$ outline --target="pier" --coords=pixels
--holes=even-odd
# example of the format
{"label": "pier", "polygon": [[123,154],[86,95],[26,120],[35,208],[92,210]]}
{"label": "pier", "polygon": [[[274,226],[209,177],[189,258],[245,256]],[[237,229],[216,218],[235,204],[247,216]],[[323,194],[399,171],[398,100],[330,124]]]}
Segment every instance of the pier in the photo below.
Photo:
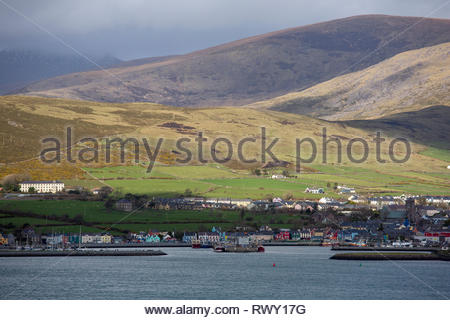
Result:
{"label": "pier", "polygon": [[51,250],[27,250],[17,251],[9,250],[7,251],[0,251],[0,257],[81,257],[104,256],[159,256],[168,255],[164,252],[159,250],[135,250],[131,251],[117,250],[63,250],[59,251]]}
{"label": "pier", "polygon": [[419,252],[420,253],[390,252],[383,253],[379,252],[357,252],[353,253],[342,253],[333,255],[330,259],[337,260],[363,260],[367,261],[374,260],[442,260],[440,256],[436,254]]}
{"label": "pier", "polygon": [[390,252],[400,252],[398,251],[407,252],[437,252],[441,250],[440,248],[424,247],[415,247],[411,248],[403,247],[366,247],[344,246],[336,246],[331,248],[331,250],[336,251],[365,251],[365,252],[369,251]]}

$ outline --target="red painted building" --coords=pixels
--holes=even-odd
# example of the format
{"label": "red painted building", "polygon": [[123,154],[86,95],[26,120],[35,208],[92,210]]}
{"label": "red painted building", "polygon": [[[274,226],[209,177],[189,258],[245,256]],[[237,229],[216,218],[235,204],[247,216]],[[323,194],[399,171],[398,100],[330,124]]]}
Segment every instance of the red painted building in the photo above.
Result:
{"label": "red painted building", "polygon": [[275,236],[275,240],[278,241],[288,240],[290,239],[290,235],[289,231],[282,231],[278,233]]}

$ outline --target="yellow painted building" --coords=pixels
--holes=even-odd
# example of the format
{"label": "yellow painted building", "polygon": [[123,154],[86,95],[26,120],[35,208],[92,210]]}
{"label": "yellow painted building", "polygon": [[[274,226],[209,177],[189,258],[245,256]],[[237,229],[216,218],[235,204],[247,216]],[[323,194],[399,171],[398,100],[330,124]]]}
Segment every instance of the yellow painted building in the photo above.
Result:
{"label": "yellow painted building", "polygon": [[101,238],[101,242],[104,243],[111,243],[112,241],[112,236],[110,235],[102,235]]}
{"label": "yellow painted building", "polygon": [[0,245],[8,245],[8,239],[7,237],[2,235],[1,233],[0,236]]}

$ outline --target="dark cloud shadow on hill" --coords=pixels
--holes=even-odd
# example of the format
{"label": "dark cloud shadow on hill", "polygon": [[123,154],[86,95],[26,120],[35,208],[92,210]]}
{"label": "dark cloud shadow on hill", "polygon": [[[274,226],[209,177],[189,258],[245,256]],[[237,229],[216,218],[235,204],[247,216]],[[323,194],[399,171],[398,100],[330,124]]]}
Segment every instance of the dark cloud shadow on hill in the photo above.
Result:
{"label": "dark cloud shadow on hill", "polygon": [[450,140],[447,135],[450,131],[450,106],[440,105],[436,105],[417,111],[405,112],[392,115],[378,119],[370,120],[358,120],[344,121],[340,122],[352,127],[358,128],[375,132],[380,131],[391,136],[402,136],[414,142],[437,148],[450,150]]}

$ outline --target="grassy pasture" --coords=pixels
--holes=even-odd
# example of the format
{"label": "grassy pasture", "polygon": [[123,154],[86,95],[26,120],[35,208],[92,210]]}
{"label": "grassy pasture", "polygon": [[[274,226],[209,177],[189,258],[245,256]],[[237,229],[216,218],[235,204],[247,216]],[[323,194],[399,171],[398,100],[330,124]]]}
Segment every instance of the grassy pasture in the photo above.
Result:
{"label": "grassy pasture", "polygon": [[[36,218],[17,216],[11,213],[0,213],[0,225],[5,226],[10,223],[14,224],[11,228],[1,227],[5,231],[12,231],[21,228],[24,223],[28,223],[40,231],[49,232],[79,232],[80,224],[83,232],[101,232],[106,230],[114,234],[125,233],[129,231],[146,231],[150,230],[169,231],[194,231],[209,230],[215,225],[227,230],[231,229],[235,226],[244,223],[261,225],[269,224],[275,227],[288,227],[304,223],[309,220],[307,215],[297,215],[282,213],[268,213],[262,214],[246,213],[243,222],[238,211],[207,210],[197,211],[182,210],[178,211],[142,210],[131,214],[105,209],[102,202],[94,202],[67,200],[52,201],[48,200],[1,200],[0,205],[0,210],[5,210],[28,214],[32,213],[43,217]],[[59,221],[54,221],[55,217],[74,217],[79,214],[83,217],[83,221],[78,224]]]}
{"label": "grassy pasture", "polygon": [[[264,110],[233,108],[203,108],[195,109],[177,108],[145,103],[115,104],[28,97],[7,96],[0,99],[0,106],[5,114],[1,127],[6,129],[2,138],[5,143],[0,161],[0,178],[12,173],[28,173],[33,180],[61,179],[69,186],[78,185],[90,188],[109,185],[121,191],[159,196],[176,196],[189,189],[196,195],[209,197],[264,198],[268,195],[281,196],[289,192],[299,199],[321,197],[302,193],[307,186],[327,187],[327,196],[338,197],[327,185],[344,184],[356,188],[358,192],[367,194],[398,193],[448,194],[450,189],[449,171],[447,167],[450,154],[448,150],[432,148],[413,142],[411,158],[407,163],[399,164],[391,162],[380,164],[375,161],[373,136],[380,124],[352,127],[351,123],[331,122],[304,116]],[[146,172],[147,159],[143,156],[139,160],[141,165],[109,166],[101,162],[81,171],[82,163],[45,166],[36,160],[19,163],[10,163],[23,158],[22,153],[33,151],[29,156],[37,153],[27,146],[40,146],[40,138],[50,135],[58,137],[63,136],[67,125],[73,126],[75,131],[94,137],[116,136],[141,138],[145,137],[154,142],[159,137],[166,139],[161,149],[167,157],[157,158],[157,165],[150,174]],[[214,138],[225,137],[232,141],[235,157],[237,142],[245,137],[252,137],[256,141],[246,144],[244,152],[247,158],[261,158],[262,127],[266,128],[267,142],[276,138],[280,139],[273,151],[279,159],[295,163],[295,138],[311,137],[317,145],[317,160],[306,165],[319,173],[300,174],[297,179],[278,181],[253,176],[235,163],[223,165],[197,165],[195,136],[201,131],[208,140],[204,147],[206,156]],[[327,165],[322,164],[323,129],[327,129],[328,138],[334,136],[340,138],[344,151],[350,139],[363,138],[369,143],[370,154],[367,161],[359,165],[351,162],[344,153],[340,165],[336,155],[336,143],[329,143]],[[191,139],[188,145],[194,154],[193,162],[185,166],[174,166],[167,155],[174,156],[174,141],[182,137]],[[387,138],[381,147],[381,158],[388,159],[388,141],[404,132],[399,130],[382,136]],[[354,157],[360,158],[362,151],[358,143],[354,149]],[[309,151],[307,143],[302,153],[306,158]],[[216,148],[224,155],[223,143]],[[49,133],[41,123],[47,124],[52,129]],[[134,159],[129,149],[127,158]],[[396,154],[402,154],[402,150],[396,150]]]}
{"label": "grassy pasture", "polygon": [[420,152],[420,154],[433,158],[442,160],[443,161],[450,162],[450,150],[434,148],[435,147],[427,147],[426,149]]}
{"label": "grassy pasture", "polygon": [[[344,198],[333,190],[335,184],[344,185],[356,188],[358,193],[367,194],[400,194],[404,193],[427,194],[446,194],[450,187],[450,181],[447,176],[431,172],[407,171],[397,171],[390,167],[382,168],[376,166],[370,167],[351,167],[343,165],[326,165],[314,164],[310,166],[317,172],[297,174],[297,178],[292,178],[277,180],[267,177],[251,175],[249,171],[237,171],[224,167],[216,167],[211,165],[199,166],[156,166],[152,173],[152,180],[146,175],[145,168],[138,166],[85,169],[92,175],[100,179],[105,179],[105,183],[125,193],[129,192],[134,193],[168,197],[177,196],[184,193],[186,189],[190,189],[194,195],[209,197],[225,197],[263,199],[269,196],[284,196],[291,193],[296,199],[318,199],[321,195],[304,194],[304,189],[312,186],[325,188],[327,197]],[[162,173],[167,176],[162,178]]]}

